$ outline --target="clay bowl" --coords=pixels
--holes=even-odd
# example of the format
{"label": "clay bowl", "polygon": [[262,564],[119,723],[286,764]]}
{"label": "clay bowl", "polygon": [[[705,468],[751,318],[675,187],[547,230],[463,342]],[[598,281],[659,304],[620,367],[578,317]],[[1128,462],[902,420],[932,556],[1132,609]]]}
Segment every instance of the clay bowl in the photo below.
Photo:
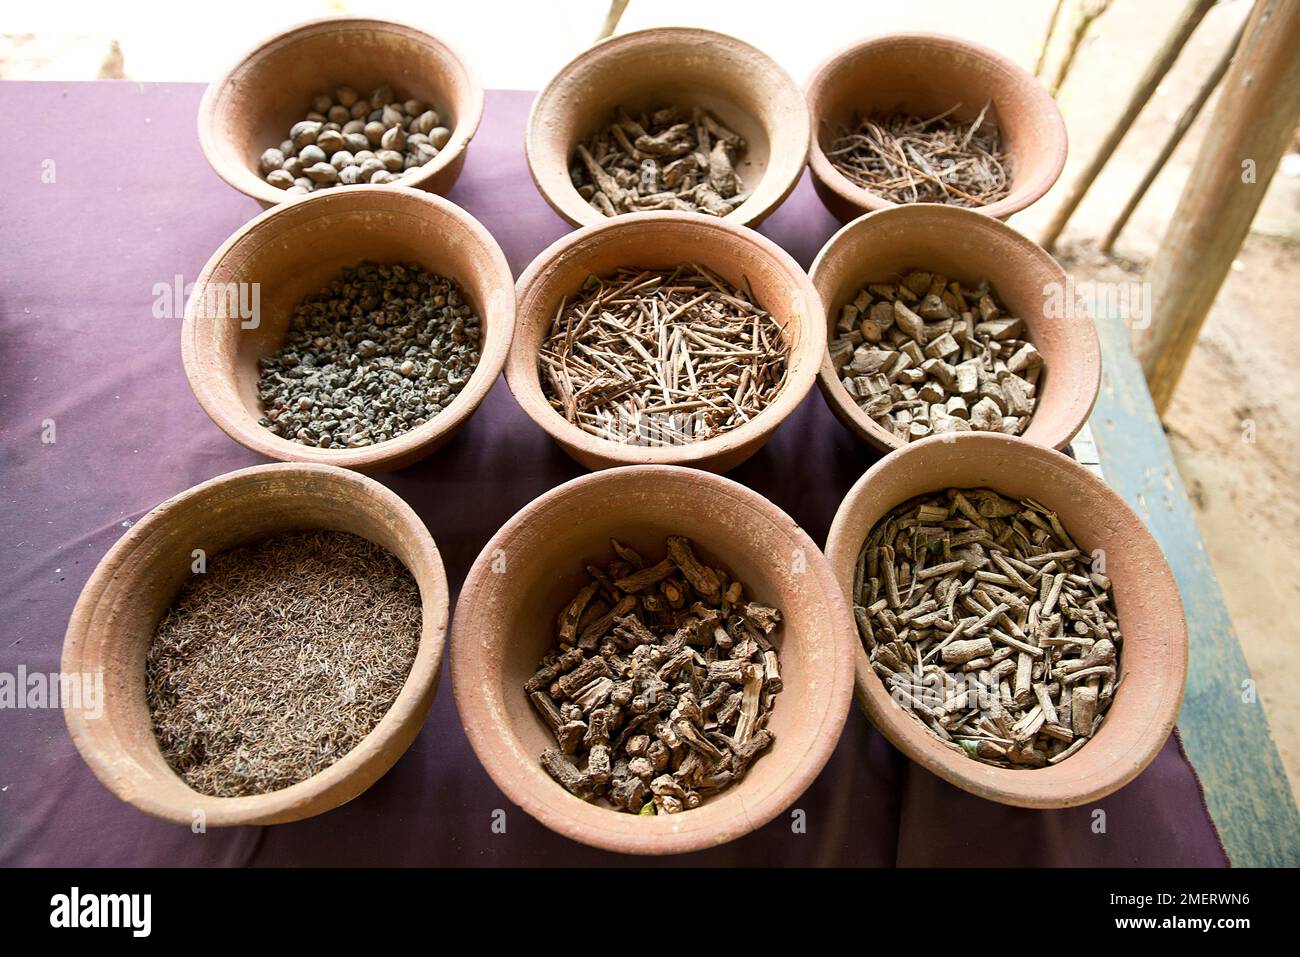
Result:
{"label": "clay bowl", "polygon": [[860,707],[893,744],[919,764],[953,784],[983,798],[1021,807],[1060,808],[1094,802],[1127,784],[1149,764],[1167,740],[1180,707],[1188,668],[1187,632],[1177,587],[1161,550],[1138,516],[1099,477],[1060,453],[1007,436],[965,433],[924,439],[879,461],[854,485],[836,513],[825,550],[843,594],[850,597],[858,552],[877,520],[912,497],[951,487],[988,487],[1010,497],[1031,498],[1058,512],[1062,522],[1083,551],[1103,550],[1124,640],[1121,652],[1122,683],[1095,738],[1059,764],[1039,769],[1005,769],[988,766],[943,747],[913,716],[894,703],[871,666],[860,641],[855,643],[855,690]]}
{"label": "clay bowl", "polygon": [[580,196],[570,179],[569,168],[578,145],[608,125],[619,105],[632,112],[669,105],[703,108],[745,139],[748,148],[735,167],[752,196],[724,218],[741,225],[757,225],[785,199],[800,177],[807,158],[810,124],[807,107],[795,81],[766,54],[732,37],[703,29],[657,28],[619,35],[596,44],[566,65],[537,96],[529,115],[525,145],[529,167],[536,185],[554,211],[578,227],[607,219]]}
{"label": "clay bowl", "polygon": [[202,150],[216,173],[230,185],[268,207],[295,198],[266,182],[257,169],[261,152],[284,141],[291,126],[306,116],[313,96],[349,85],[363,95],[386,82],[403,98],[416,98],[431,104],[451,127],[451,139],[433,160],[401,183],[445,195],[461,173],[469,143],[478,127],[483,111],[483,92],[477,76],[457,52],[444,41],[414,27],[385,19],[339,16],[312,20],[275,34],[245,54],[206,90],[199,109],[198,130]]}
{"label": "clay bowl", "polygon": [[[606,219],[565,236],[539,254],[517,281],[519,321],[505,372],[509,387],[524,411],[579,463],[593,469],[626,464],[687,464],[722,473],[754,454],[810,390],[826,348],[822,308],[811,282],[796,262],[777,245],[755,232],[719,219],[686,212],[652,212]],[[589,275],[607,276],[621,267],[670,268],[694,261],[733,283],[749,282],[758,304],[771,313],[790,345],[787,381],[768,406],[748,423],[719,436],[677,446],[634,446],[596,437],[570,423],[548,403],[538,374],[538,353],[563,298],[575,296]]]}
{"label": "clay bowl", "polygon": [[992,49],[953,37],[928,34],[894,34],[860,40],[827,59],[813,74],[805,87],[814,131],[810,155],[814,184],[825,205],[842,220],[895,204],[854,184],[832,166],[824,151],[840,128],[851,124],[854,116],[903,111],[920,116],[935,116],[961,104],[953,115],[963,121],[972,121],[989,101],[992,105],[985,119],[1000,128],[1010,159],[1013,186],[1008,196],[978,209],[987,216],[1003,219],[1039,200],[1059,177],[1067,156],[1066,126],[1053,98],[1032,75]]}
{"label": "clay bowl", "polygon": [[[835,746],[847,716],[852,678],[853,626],[828,564],[812,541],[791,518],[755,492],[725,478],[678,467],[640,465],[581,476],[537,498],[508,521],[482,551],[465,580],[454,616],[450,662],[456,703],[468,738],[488,773],[507,798],[557,833],[599,848],[637,854],[679,853],[720,845],[762,826],[790,806],[820,772]],[[775,741],[737,785],[680,814],[644,818],[586,802],[562,789],[539,764],[540,753],[555,741],[522,689],[554,642],[556,614],[585,582],[584,563],[609,560],[611,536],[658,560],[669,534],[687,534],[703,560],[727,569],[756,599],[780,607],[786,618],[776,639],[784,684],[770,719]]]}
{"label": "clay bowl", "polygon": [[[343,804],[362,793],[392,767],[418,734],[435,695],[448,616],[448,586],[439,552],[420,518],[395,494],[373,480],[342,469],[318,465],[270,464],[231,472],[194,487],[160,504],[130,529],[104,556],[80,595],[66,633],[62,661],[63,673],[104,675],[103,714],[95,715],[78,706],[64,709],[69,730],[86,763],[105,786],[123,800],[156,817],[189,827],[201,812],[208,827],[281,823],[310,817]],[[381,722],[350,752],[323,771],[290,787],[258,795],[234,798],[207,796],[192,789],[167,765],[154,736],[144,688],[145,660],[156,626],[190,572],[193,548],[211,555],[284,531],[315,528],[352,532],[385,547],[404,563],[418,583],[422,599],[423,629],[415,661],[403,687]]]}
{"label": "clay bowl", "polygon": [[[216,252],[201,272],[188,301],[182,335],[182,358],[191,387],[202,408],[234,441],[273,459],[331,464],[369,472],[398,469],[436,450],[466,421],[499,376],[510,346],[515,305],[511,271],[496,241],[473,217],[445,199],[416,190],[360,185],[308,195],[303,200],[268,210],[235,232]],[[355,449],[316,448],[285,440],[260,425],[257,359],[275,351],[284,341],[293,310],[304,297],[325,287],[343,268],[365,260],[413,262],[456,281],[483,322],[480,364],[452,404],[427,422],[391,440]],[[259,283],[260,309],[255,324],[230,317],[222,291],[249,283]]]}
{"label": "clay bowl", "polygon": [[[887,280],[908,269],[935,271],[972,285],[986,278],[1012,315],[1023,318],[1029,338],[1044,357],[1047,370],[1039,381],[1038,402],[1023,439],[1058,450],[1066,446],[1089,417],[1100,387],[1101,354],[1095,327],[1082,305],[1074,303],[1064,271],[1048,253],[1008,225],[970,210],[934,204],[894,207],[867,214],[842,227],[821,250],[811,268],[811,278],[826,308],[824,316],[830,338],[841,310],[869,282]],[[875,448],[885,452],[905,445],[866,414],[843,387],[826,351],[817,378],[830,408],[845,426]]]}

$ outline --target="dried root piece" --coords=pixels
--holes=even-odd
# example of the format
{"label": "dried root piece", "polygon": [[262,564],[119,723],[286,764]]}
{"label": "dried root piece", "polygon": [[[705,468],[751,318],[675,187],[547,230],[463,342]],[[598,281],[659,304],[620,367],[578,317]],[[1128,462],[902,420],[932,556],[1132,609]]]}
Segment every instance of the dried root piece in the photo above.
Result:
{"label": "dried root piece", "polygon": [[1109,579],[1093,568],[1055,514],[1032,500],[1015,501],[987,489],[950,490],[905,502],[874,526],[860,553],[854,584],[855,619],[873,668],[895,700],[946,745],[984,763],[1008,768],[1037,768],[1064,761],[1097,732],[1119,684],[1121,636]]}
{"label": "dried root piece", "polygon": [[852,127],[840,128],[825,154],[833,166],[853,183],[896,204],[924,202],[970,207],[984,206],[1008,196],[1011,188],[1010,161],[997,128],[986,118],[991,104],[987,104],[969,125],[949,118],[960,104],[942,114],[927,119],[904,113],[855,119]]}
{"label": "dried root piece", "polygon": [[684,210],[725,217],[749,197],[734,166],[745,151],[745,141],[704,110],[696,109],[689,112],[668,106],[632,118],[620,107],[611,125],[578,146],[570,174],[574,186],[589,204],[606,216],[649,210]]}
{"label": "dried root piece", "polygon": [[678,813],[698,806],[705,798],[741,780],[754,760],[774,742],[767,723],[782,682],[775,638],[782,618],[780,610],[746,598],[744,586],[700,559],[688,538],[670,535],[666,543],[667,557],[653,565],[617,541],[610,541],[616,558],[603,567],[587,566],[591,579],[557,616],[558,644],[523,687],[557,744],[540,755],[543,768],[571,794],[635,814]]}

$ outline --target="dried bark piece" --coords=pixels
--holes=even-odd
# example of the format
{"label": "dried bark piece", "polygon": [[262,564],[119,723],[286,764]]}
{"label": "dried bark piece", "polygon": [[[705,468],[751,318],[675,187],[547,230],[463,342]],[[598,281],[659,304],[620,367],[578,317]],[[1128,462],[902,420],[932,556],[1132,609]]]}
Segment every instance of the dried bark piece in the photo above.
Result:
{"label": "dried bark piece", "polygon": [[985,282],[971,289],[932,272],[916,270],[906,273],[900,283],[869,283],[841,312],[828,348],[842,385],[863,411],[889,432],[906,441],[948,432],[977,430],[1019,435],[1027,428],[1037,402],[1038,385],[1044,372],[1042,356],[1023,338],[1024,321],[1007,314]]}

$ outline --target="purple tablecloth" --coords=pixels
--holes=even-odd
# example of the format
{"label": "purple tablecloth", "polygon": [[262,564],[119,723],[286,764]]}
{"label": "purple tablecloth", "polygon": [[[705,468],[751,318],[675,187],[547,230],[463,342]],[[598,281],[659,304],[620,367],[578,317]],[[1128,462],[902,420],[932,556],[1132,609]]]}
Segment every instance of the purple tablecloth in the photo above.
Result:
{"label": "purple tablecloth", "polygon": [[[25,118],[25,148],[0,181],[4,239],[0,269],[0,673],[57,670],[66,621],[89,572],[128,525],[166,497],[223,472],[262,461],[221,434],[196,405],[180,367],[180,307],[168,318],[155,317],[155,284],[192,281],[216,246],[260,209],[217,179],[200,155],[195,132],[198,85],[0,83],[0,115]],[[612,864],[632,861],[560,838],[508,803],[483,772],[463,734],[446,679],[421,734],[389,774],[351,804],[307,821],[274,827],[213,830],[201,835],[151,818],[111,796],[80,760],[57,710],[0,710],[0,865]],[[787,816],[725,847],[675,860],[696,864],[1017,865],[1224,865],[1226,861],[1192,768],[1174,737],[1137,781],[1095,806],[1051,813],[1013,809],[969,796],[915,766],[889,745],[854,708],[831,763],[795,806],[806,813],[806,833],[793,833]],[[454,593],[483,544],[508,517],[536,496],[581,472],[519,410],[500,381],[470,422],[439,454],[383,480],[421,513],[441,550]],[[499,240],[515,273],[568,228],[535,193],[521,149],[530,93],[489,93],[484,123],[451,198],[477,216]],[[812,394],[759,454],[731,474],[790,512],[816,541],[823,541],[840,498],[874,458],[832,419],[819,394]],[[805,181],[762,229],[806,266],[836,226]],[[495,809],[506,809],[506,834],[492,832]]]}

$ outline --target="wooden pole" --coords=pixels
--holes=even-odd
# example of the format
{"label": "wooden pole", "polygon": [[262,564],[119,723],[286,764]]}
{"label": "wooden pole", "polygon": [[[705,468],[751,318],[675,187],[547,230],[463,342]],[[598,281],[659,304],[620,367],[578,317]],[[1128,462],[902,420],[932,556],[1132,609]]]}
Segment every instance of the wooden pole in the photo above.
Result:
{"label": "wooden pole", "polygon": [[1134,346],[1158,412],[1165,412],[1203,323],[1243,241],[1300,116],[1300,3],[1293,0],[1256,0],[1238,51],[1225,77],[1209,131],[1148,274],[1152,312],[1150,325],[1135,332]]}
{"label": "wooden pole", "polygon": [[611,36],[616,28],[630,0],[612,0],[595,42],[598,42]]}
{"label": "wooden pole", "polygon": [[1158,155],[1150,165],[1144,177],[1100,244],[1101,251],[1108,253],[1131,216],[1199,114],[1225,74],[1244,33],[1248,17],[1243,22],[1212,71],[1205,79],[1195,98],[1183,112]]}
{"label": "wooden pole", "polygon": [[1041,75],[1046,62],[1051,43],[1061,11],[1066,0],[1056,0],[1047,28],[1034,71],[1036,77]]}
{"label": "wooden pole", "polygon": [[1084,170],[1044,231],[1039,243],[1046,249],[1051,250],[1069,219],[1100,172],[1175,61],[1196,27],[1216,0],[1190,0],[1187,6],[1135,89],[1122,113],[1098,147]]}

